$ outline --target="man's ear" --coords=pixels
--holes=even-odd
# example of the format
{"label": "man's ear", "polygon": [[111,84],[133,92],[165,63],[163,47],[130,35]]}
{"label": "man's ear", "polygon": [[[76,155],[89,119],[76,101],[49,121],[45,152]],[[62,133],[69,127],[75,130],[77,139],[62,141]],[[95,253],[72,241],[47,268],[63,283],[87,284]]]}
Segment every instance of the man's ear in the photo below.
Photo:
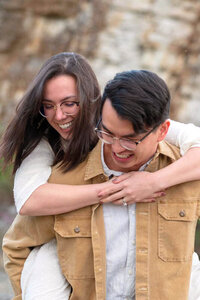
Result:
{"label": "man's ear", "polygon": [[170,121],[168,120],[167,120],[161,124],[158,129],[158,142],[162,141],[165,137],[168,131],[170,125]]}

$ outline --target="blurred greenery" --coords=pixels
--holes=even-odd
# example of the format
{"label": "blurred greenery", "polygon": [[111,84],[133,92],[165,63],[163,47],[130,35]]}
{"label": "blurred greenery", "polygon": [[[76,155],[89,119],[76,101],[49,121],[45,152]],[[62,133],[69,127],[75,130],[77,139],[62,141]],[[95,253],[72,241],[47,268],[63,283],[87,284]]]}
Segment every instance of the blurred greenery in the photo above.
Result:
{"label": "blurred greenery", "polygon": [[[12,169],[12,165],[8,166],[10,167],[3,168],[3,161],[4,160],[0,159],[0,194],[1,204],[2,202],[4,203],[6,202],[12,204],[14,202],[10,203],[11,199],[13,199],[13,180]],[[5,129],[5,125],[4,127],[3,124],[0,123],[0,140]]]}
{"label": "blurred greenery", "polygon": [[[12,174],[12,165],[10,165],[10,166],[0,171],[0,185],[1,187],[5,186],[3,187],[10,189],[13,177]],[[4,161],[0,160],[0,166],[3,166],[3,162]]]}
{"label": "blurred greenery", "polygon": [[0,167],[1,165],[0,174],[0,191],[1,203],[6,203],[6,202],[10,204],[11,200],[13,197],[13,181],[12,170],[12,166],[10,166],[4,169],[2,167],[3,163],[1,159],[0,162]]}
{"label": "blurred greenery", "polygon": [[197,226],[196,235],[195,246],[195,250],[198,254],[200,258],[200,221],[199,219]]}
{"label": "blurred greenery", "polygon": [[13,197],[13,180],[12,169],[12,165],[4,169],[2,166],[2,160],[0,160],[0,193],[7,194],[8,198]]}

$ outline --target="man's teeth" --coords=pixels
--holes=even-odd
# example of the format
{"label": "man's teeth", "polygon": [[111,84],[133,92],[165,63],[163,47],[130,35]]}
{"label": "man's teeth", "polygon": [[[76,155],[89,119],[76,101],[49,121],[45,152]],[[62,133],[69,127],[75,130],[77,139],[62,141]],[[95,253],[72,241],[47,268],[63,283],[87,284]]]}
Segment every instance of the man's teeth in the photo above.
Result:
{"label": "man's teeth", "polygon": [[59,124],[59,126],[61,129],[65,129],[69,128],[72,124],[72,122],[69,122],[65,124]]}
{"label": "man's teeth", "polygon": [[115,153],[116,156],[120,158],[127,158],[131,155],[130,154],[126,155],[128,154],[124,155],[126,154],[119,154]]}

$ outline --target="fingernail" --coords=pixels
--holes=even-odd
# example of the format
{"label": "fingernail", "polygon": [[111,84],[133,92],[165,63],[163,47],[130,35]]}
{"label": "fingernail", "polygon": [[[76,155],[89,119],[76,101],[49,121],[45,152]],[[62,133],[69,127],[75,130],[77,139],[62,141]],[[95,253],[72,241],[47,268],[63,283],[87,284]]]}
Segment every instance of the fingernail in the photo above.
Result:
{"label": "fingernail", "polygon": [[118,182],[117,178],[115,178],[111,181],[114,183],[117,183]]}

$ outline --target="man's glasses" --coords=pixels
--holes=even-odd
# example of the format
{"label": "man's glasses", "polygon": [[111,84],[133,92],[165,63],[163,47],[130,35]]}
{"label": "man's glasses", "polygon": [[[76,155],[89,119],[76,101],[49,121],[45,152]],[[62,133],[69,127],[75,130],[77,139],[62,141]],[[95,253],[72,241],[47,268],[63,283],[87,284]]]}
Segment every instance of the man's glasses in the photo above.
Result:
{"label": "man's glasses", "polygon": [[60,106],[61,111],[62,109],[63,114],[68,115],[75,115],[78,111],[79,106],[79,102],[77,101],[73,101],[67,100],[65,101],[64,101],[60,104],[53,104],[50,102],[43,102],[41,107],[39,111],[39,112],[43,117],[47,118],[51,118],[54,116],[58,106]]}
{"label": "man's glasses", "polygon": [[[134,141],[130,139],[126,138],[120,138],[113,136],[113,135],[106,132],[102,130],[98,129],[98,127],[95,128],[95,131],[99,139],[103,141],[104,143],[109,144],[113,144],[115,140],[118,140],[120,145],[125,149],[127,150],[134,151],[136,148],[138,144],[139,144],[154,131],[157,126],[157,125],[152,129],[138,141]],[[99,122],[97,126],[98,126],[100,122]]]}

